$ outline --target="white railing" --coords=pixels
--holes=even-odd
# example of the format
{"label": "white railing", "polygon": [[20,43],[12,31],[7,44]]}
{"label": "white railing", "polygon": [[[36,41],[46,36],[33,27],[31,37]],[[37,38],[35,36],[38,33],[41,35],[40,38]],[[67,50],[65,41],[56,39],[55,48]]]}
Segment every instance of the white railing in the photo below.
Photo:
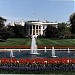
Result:
{"label": "white railing", "polygon": [[[19,51],[30,50],[32,49],[0,49],[0,51],[8,51],[12,50],[14,51],[17,50],[15,51],[21,50]],[[69,50],[67,49],[54,49],[56,50],[60,50],[58,51],[64,50],[62,51],[67,50]],[[36,49],[39,50],[37,51],[44,50],[45,52],[45,49]],[[47,50],[53,50],[51,49],[46,49]],[[75,49],[69,49],[70,50],[75,50]]]}

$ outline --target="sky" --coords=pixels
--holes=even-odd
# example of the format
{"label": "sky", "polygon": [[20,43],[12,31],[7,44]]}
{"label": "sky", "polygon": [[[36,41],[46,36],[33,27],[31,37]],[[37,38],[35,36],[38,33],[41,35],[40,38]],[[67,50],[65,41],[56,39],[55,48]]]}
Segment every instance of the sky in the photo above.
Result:
{"label": "sky", "polygon": [[73,0],[0,0],[0,16],[4,17],[5,18],[9,21],[15,21],[26,20],[24,21],[31,20],[39,20],[44,21],[42,20],[47,20],[51,22],[56,22],[54,21],[61,22],[65,22],[69,21],[69,18],[72,13],[75,12],[75,1]]}

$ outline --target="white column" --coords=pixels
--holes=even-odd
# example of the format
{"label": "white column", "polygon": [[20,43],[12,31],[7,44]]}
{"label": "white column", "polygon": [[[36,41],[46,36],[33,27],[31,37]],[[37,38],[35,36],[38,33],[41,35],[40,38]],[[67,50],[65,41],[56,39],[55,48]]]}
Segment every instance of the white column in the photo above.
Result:
{"label": "white column", "polygon": [[29,26],[29,36],[30,34],[30,24]]}
{"label": "white column", "polygon": [[38,36],[39,34],[39,24],[38,26]]}
{"label": "white column", "polygon": [[43,26],[41,24],[41,35],[43,35]]}
{"label": "white column", "polygon": [[32,36],[33,34],[33,24],[32,26]]}
{"label": "white column", "polygon": [[35,26],[35,36],[36,34],[36,24]]}

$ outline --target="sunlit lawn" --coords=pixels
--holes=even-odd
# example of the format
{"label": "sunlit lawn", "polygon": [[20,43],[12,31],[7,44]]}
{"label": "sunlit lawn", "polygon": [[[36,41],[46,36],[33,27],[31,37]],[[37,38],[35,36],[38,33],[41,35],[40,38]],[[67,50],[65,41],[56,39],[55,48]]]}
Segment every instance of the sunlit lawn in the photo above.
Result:
{"label": "sunlit lawn", "polygon": [[30,46],[30,43],[31,39],[29,38],[11,38],[9,39],[5,42],[0,42],[0,46],[20,46],[21,45]]}
{"label": "sunlit lawn", "polygon": [[40,45],[49,46],[75,46],[75,39],[37,39],[37,43],[40,47]]}
{"label": "sunlit lawn", "polygon": [[[75,46],[75,39],[53,39],[41,38],[37,38],[37,45],[40,46]],[[31,38],[10,38],[5,42],[0,42],[0,46],[21,46],[19,45],[30,46],[31,44]]]}

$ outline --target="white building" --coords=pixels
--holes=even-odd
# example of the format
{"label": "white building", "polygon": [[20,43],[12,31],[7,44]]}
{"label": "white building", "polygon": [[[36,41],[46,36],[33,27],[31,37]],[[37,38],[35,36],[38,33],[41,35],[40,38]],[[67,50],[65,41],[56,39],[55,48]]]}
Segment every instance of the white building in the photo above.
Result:
{"label": "white building", "polygon": [[11,22],[10,24],[11,26],[15,26],[15,24],[23,26],[25,26],[25,32],[27,36],[31,36],[34,35],[38,36],[39,35],[43,35],[44,33],[45,28],[46,30],[47,25],[51,25],[56,27],[57,29],[58,23],[56,22],[50,22],[42,21],[44,22],[40,21],[25,21],[27,22],[23,21],[19,21],[21,22]]}
{"label": "white building", "polygon": [[25,25],[26,25],[26,31],[27,35],[34,35],[38,36],[39,35],[43,35],[44,33],[45,28],[46,30],[47,25],[51,25],[56,27],[57,29],[58,23],[54,22],[56,23],[52,22],[48,22],[44,21],[45,22],[39,21],[27,21]]}
{"label": "white building", "polygon": [[24,26],[25,25],[25,21],[21,21],[15,22],[17,21],[12,21],[8,24],[10,24],[10,26],[15,26],[16,24],[19,25]]}

